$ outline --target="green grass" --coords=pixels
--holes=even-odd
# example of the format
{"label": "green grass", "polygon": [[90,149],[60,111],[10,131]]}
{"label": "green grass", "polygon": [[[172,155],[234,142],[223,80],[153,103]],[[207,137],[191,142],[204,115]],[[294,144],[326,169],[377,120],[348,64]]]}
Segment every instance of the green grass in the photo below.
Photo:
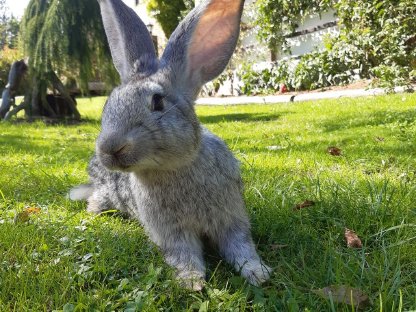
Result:
{"label": "green grass", "polygon": [[[186,310],[215,311],[353,311],[353,307],[319,298],[312,290],[331,285],[348,285],[369,294],[372,304],[367,311],[407,311],[416,308],[416,95],[407,94],[357,99],[344,99],[283,105],[257,105],[197,108],[202,123],[225,140],[241,162],[245,189],[245,198],[259,252],[274,271],[271,281],[260,288],[249,286],[226,264],[215,255],[207,254],[209,283],[203,292],[194,293],[183,290],[175,283],[173,271],[164,263],[159,250],[148,241],[142,229],[136,222],[109,215],[91,216],[85,212],[85,203],[71,202],[65,197],[71,186],[87,181],[86,166],[94,148],[94,141],[99,131],[99,118],[104,98],[79,100],[80,112],[88,118],[78,125],[46,125],[42,122],[0,123],[0,311],[111,311],[115,310],[176,311]],[[364,248],[348,249],[343,237],[344,227],[352,229],[361,237]],[[15,216],[27,207],[40,207],[41,213],[31,215],[28,222],[13,222]],[[293,206],[308,199],[317,204],[295,212]],[[342,157],[331,156],[326,152],[329,145],[342,149]]]}

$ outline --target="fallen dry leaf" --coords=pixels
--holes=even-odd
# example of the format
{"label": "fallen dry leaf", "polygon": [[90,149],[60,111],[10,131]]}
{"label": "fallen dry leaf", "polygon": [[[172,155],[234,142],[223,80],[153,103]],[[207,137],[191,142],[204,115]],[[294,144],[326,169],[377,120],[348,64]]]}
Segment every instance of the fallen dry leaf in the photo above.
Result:
{"label": "fallen dry leaf", "polygon": [[362,248],[362,243],[360,239],[354,231],[347,228],[345,228],[344,236],[346,240],[347,244],[348,247],[353,248]]}
{"label": "fallen dry leaf", "polygon": [[350,305],[360,309],[367,307],[371,304],[369,298],[363,291],[343,285],[334,285],[330,286],[320,289],[312,290],[312,292],[325,299],[330,300],[332,297],[332,301],[336,303],[342,303]]}
{"label": "fallen dry leaf", "polygon": [[35,207],[29,207],[24,210],[29,214],[37,214],[41,212],[41,208]]}
{"label": "fallen dry leaf", "polygon": [[273,244],[270,246],[272,250],[276,250],[288,247],[288,245],[284,244]]}
{"label": "fallen dry leaf", "polygon": [[26,209],[21,212],[15,215],[14,219],[14,223],[24,223],[29,221],[31,213],[32,214],[37,214],[41,212],[41,208],[35,207],[27,207]]}
{"label": "fallen dry leaf", "polygon": [[296,206],[292,209],[295,210],[299,210],[305,208],[310,207],[315,205],[315,202],[310,200],[305,200],[304,202],[294,205]]}
{"label": "fallen dry leaf", "polygon": [[374,139],[379,142],[383,142],[385,140],[384,137],[378,137],[378,136]]}
{"label": "fallen dry leaf", "polygon": [[327,151],[330,155],[335,156],[341,156],[342,150],[337,147],[328,147]]}

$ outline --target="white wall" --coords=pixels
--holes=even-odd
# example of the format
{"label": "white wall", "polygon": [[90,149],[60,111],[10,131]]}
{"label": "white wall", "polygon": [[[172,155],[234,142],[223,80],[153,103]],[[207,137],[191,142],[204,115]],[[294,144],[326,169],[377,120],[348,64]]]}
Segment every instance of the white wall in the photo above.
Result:
{"label": "white wall", "polygon": [[[337,26],[332,27],[317,31],[313,33],[302,35],[298,37],[287,39],[291,46],[291,56],[299,56],[311,52],[316,49],[324,49],[323,38],[326,34],[334,34],[339,32]],[[335,10],[331,10],[320,15],[312,15],[305,19],[304,23],[297,28],[296,31],[300,31],[312,28],[330,22],[335,21]]]}
{"label": "white wall", "polygon": [[[311,33],[288,39],[288,42],[291,47],[291,53],[281,53],[277,59],[292,56],[299,56],[311,52],[315,49],[324,49],[323,38],[326,34],[333,34],[338,32],[338,27],[334,26]],[[247,56],[247,60],[254,62],[267,62],[271,60],[271,55],[269,50],[265,44],[259,42],[256,36],[256,29],[252,29],[252,31],[247,33],[245,37],[242,38],[242,43],[244,47],[254,50]],[[318,14],[309,16],[305,20],[295,31],[301,31],[322,25],[326,23],[336,21],[335,10],[330,10],[319,15]],[[251,0],[246,1],[245,10],[243,17],[243,22],[250,24],[255,17],[256,11],[256,1]]]}

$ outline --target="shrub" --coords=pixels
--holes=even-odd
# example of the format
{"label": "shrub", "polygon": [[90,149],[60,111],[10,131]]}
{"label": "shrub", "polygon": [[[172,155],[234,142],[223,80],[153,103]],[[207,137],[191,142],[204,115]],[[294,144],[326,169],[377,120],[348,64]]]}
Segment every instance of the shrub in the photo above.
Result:
{"label": "shrub", "polygon": [[[299,1],[292,6],[288,0],[262,0],[258,1],[259,13],[256,23],[259,28],[258,37],[273,49],[282,50],[287,49],[286,35],[290,34],[296,27],[295,21],[301,22],[309,14],[319,12],[331,7],[335,9],[339,18],[339,34],[324,39],[325,47],[324,51],[310,53],[301,58],[293,73],[288,75],[289,83],[293,89],[307,89],[347,83],[357,78],[373,78],[375,83],[383,87],[390,89],[398,85],[410,87],[415,80],[416,66],[416,18],[416,2],[412,0],[351,0]],[[274,11],[270,8],[280,8]]]}
{"label": "shrub", "polygon": [[282,83],[289,84],[290,76],[290,63],[286,61],[282,61],[278,62],[270,63],[262,67],[247,63],[243,64],[237,72],[237,74],[240,79],[240,92],[247,95],[264,94],[269,94],[278,92]]}

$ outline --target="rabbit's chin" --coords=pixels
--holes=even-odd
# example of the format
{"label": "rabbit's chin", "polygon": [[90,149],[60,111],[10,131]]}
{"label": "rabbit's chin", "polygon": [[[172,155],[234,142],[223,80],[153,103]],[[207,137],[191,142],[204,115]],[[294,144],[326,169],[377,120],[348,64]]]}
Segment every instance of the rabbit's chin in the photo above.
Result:
{"label": "rabbit's chin", "polygon": [[100,161],[104,167],[111,171],[116,171],[128,173],[138,173],[151,170],[156,171],[176,170],[183,165],[183,161],[178,162],[172,161],[168,162],[157,158],[158,157],[148,157],[141,159],[137,160],[133,163],[126,163],[118,160],[112,157],[99,157]]}
{"label": "rabbit's chin", "polygon": [[123,165],[117,164],[119,165],[114,164],[110,164],[102,162],[101,162],[104,167],[110,171],[128,172],[134,172],[135,170],[134,171],[135,166],[129,166]]}
{"label": "rabbit's chin", "polygon": [[111,171],[114,171],[131,172],[135,170],[133,169],[136,165],[136,161],[129,161],[123,160],[108,154],[102,153],[97,153],[98,158],[102,165],[106,168]]}

